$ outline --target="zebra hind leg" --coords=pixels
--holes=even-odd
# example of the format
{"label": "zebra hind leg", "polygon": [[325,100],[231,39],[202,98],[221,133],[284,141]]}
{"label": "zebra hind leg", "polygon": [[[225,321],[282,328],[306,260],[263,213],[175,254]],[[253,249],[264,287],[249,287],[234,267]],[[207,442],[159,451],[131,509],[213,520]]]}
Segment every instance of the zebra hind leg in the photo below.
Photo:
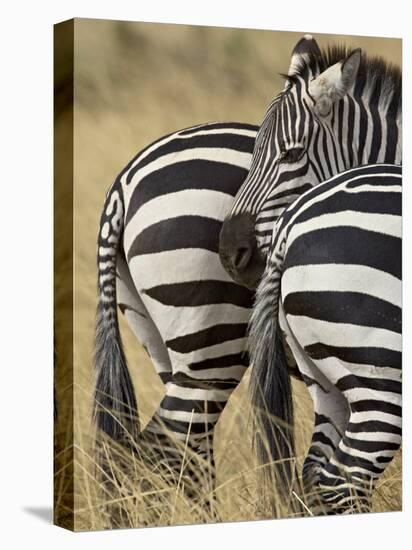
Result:
{"label": "zebra hind leg", "polygon": [[179,375],[175,375],[176,380],[172,380],[167,386],[167,392],[154,416],[141,434],[139,446],[143,451],[149,474],[145,481],[145,493],[156,493],[155,487],[165,487],[173,497],[167,501],[161,497],[164,506],[169,506],[173,517],[178,502],[191,513],[198,522],[210,522],[218,519],[214,494],[215,480],[215,466],[213,448],[213,439],[214,429],[229,396],[231,390],[213,390],[205,388],[186,387],[185,382],[178,381]]}
{"label": "zebra hind leg", "polygon": [[322,469],[319,481],[319,486],[324,504],[328,507],[329,513],[338,514],[345,514],[371,511],[372,494],[378,480],[385,470],[399,448],[401,443],[401,400],[400,387],[395,387],[393,383],[387,389],[383,380],[383,391],[369,389],[366,399],[357,400],[350,403],[351,412],[349,422],[344,434],[334,454],[329,461]]}
{"label": "zebra hind leg", "polygon": [[346,428],[349,417],[349,407],[347,401],[339,390],[338,390],[323,376],[321,384],[315,380],[305,376],[305,381],[314,404],[315,420],[314,428],[309,449],[303,465],[302,474],[302,479],[305,497],[309,510],[315,515],[321,514],[325,511],[317,490],[322,469],[328,462],[333,455]]}

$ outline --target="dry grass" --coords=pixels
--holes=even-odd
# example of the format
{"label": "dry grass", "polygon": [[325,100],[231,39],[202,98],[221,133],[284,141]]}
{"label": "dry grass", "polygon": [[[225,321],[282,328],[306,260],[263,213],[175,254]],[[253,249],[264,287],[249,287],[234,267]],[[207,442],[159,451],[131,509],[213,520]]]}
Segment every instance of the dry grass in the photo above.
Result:
{"label": "dry grass", "polygon": [[[76,530],[102,529],[107,527],[101,496],[101,483],[96,476],[96,459],[93,450],[94,435],[91,420],[91,403],[93,384],[92,356],[96,299],[96,240],[101,209],[107,188],[127,161],[151,141],[171,131],[206,121],[231,120],[259,123],[269,102],[283,84],[277,73],[287,71],[289,53],[301,34],[179,26],[140,24],[82,20],[76,23],[74,174],[74,414],[74,450],[72,454],[66,437],[68,412],[57,423],[58,452],[57,472],[67,472],[66,476],[58,475],[56,486],[61,517],[68,517],[74,505]],[[257,466],[251,448],[252,435],[248,419],[247,376],[233,394],[216,429],[217,496],[216,511],[220,521],[238,521],[265,516],[257,484]],[[126,511],[126,523],[132,526],[193,523],[215,519],[200,509],[195,510],[182,494],[167,485],[134,457],[125,457],[130,471],[136,472],[136,477],[128,476],[122,486],[111,487],[106,497],[115,502],[121,501]],[[163,394],[163,388],[146,356],[122,319],[121,329],[143,421],[152,415]],[[398,455],[379,484],[374,502],[374,511],[397,510],[401,509],[401,459]],[[305,387],[297,381],[294,386],[296,408],[298,459],[301,463],[308,445],[312,426],[312,406]],[[400,40],[343,37],[346,42],[400,63]],[[148,507],[149,496],[141,489],[138,479],[146,477],[156,492],[158,503],[156,509]],[[56,318],[57,349],[62,358],[66,357],[66,336]],[[57,402],[64,403],[73,389],[65,377],[57,388]],[[107,445],[112,467],[117,470],[119,451],[113,445]],[[340,39],[334,35],[317,37],[321,45]],[[57,287],[56,303],[66,303],[67,295]],[[57,121],[57,136],[64,125],[64,113]],[[70,458],[74,458],[74,486],[71,482]],[[283,517],[291,513],[279,507],[276,514]],[[68,259],[58,257],[63,264]],[[59,499],[63,494],[70,499]]]}
{"label": "dry grass", "polygon": [[[181,485],[172,484],[156,472],[154,465],[110,440],[101,439],[100,451],[104,457],[105,468],[97,461],[92,428],[87,435],[81,431],[81,422],[74,428],[79,440],[75,447],[75,469],[76,473],[75,494],[76,507],[74,516],[76,530],[95,530],[111,528],[210,523],[218,521],[240,521],[273,518],[286,518],[310,516],[311,510],[304,511],[298,502],[306,497],[299,488],[288,504],[284,503],[275,489],[261,486],[261,471],[271,465],[262,466],[258,464],[251,446],[253,438],[251,416],[247,394],[248,374],[242,382],[234,393],[218,425],[216,436],[217,480],[213,493],[204,493],[199,487],[193,487],[197,501],[196,505],[185,494]],[[296,416],[297,468],[301,468],[310,439],[313,419],[310,398],[302,382],[294,382],[294,400]],[[377,487],[373,503],[373,512],[401,510],[401,458],[400,453],[390,466]],[[184,465],[190,458],[188,451],[181,442]],[[204,505],[212,494],[215,498],[213,510]],[[272,506],[264,497],[269,490]],[[149,419],[143,416],[143,425]]]}

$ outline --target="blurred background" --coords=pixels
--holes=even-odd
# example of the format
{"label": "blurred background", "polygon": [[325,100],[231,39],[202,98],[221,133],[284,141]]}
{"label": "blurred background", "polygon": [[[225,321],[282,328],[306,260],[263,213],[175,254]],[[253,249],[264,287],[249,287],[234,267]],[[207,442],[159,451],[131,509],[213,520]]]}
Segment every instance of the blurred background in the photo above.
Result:
{"label": "blurred background", "polygon": [[[300,33],[131,22],[77,19],[74,24],[74,265],[75,287],[74,296],[75,436],[78,449],[89,449],[92,433],[90,419],[93,375],[92,364],[96,294],[96,242],[101,211],[106,191],[126,163],[144,147],[164,134],[196,124],[215,121],[237,121],[259,124],[269,103],[284,85],[279,73],[287,72],[292,48],[308,28]],[[247,400],[245,379],[234,394],[217,427],[217,458],[218,482],[225,483],[236,475],[238,490],[228,483],[228,502],[238,503],[222,508],[223,519],[232,520],[250,518],[244,482],[239,474],[250,462],[250,446],[245,437]],[[162,394],[162,387],[149,361],[121,318],[121,329],[143,419],[149,417],[157,406]],[[392,63],[401,65],[401,41],[397,39],[369,38],[354,36],[315,34],[320,47],[333,43],[345,43],[351,47],[361,47],[367,54],[380,55]],[[401,466],[399,457],[382,482],[382,499],[375,503],[375,510],[400,509]],[[301,383],[295,383],[296,413],[300,432],[299,447],[302,453],[306,450],[312,423],[312,411],[309,396]],[[71,65],[63,61],[56,69],[56,80],[62,84],[56,87],[56,101],[59,107],[55,122],[57,135],[66,122],[71,99],[63,84],[71,81]],[[86,479],[87,466],[78,469],[79,478]],[[70,57],[70,41],[60,43]],[[80,488],[77,496],[80,508],[85,497]]]}

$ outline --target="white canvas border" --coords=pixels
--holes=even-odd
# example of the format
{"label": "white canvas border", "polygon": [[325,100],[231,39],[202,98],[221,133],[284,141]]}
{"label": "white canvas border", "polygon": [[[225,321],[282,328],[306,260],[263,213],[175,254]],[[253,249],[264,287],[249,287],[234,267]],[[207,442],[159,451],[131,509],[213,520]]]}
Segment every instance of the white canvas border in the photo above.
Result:
{"label": "white canvas border", "polygon": [[[215,1],[201,2],[152,0],[144,4],[135,1],[77,0],[54,2],[25,2],[17,0],[7,5],[7,13],[3,13],[2,44],[2,111],[1,124],[3,137],[2,166],[2,275],[2,348],[2,460],[1,535],[12,547],[75,548],[95,547],[112,549],[114,544],[144,548],[253,548],[323,548],[344,549],[406,547],[410,528],[411,511],[410,500],[410,407],[408,403],[411,392],[409,361],[411,354],[409,276],[411,229],[410,215],[412,191],[408,190],[410,151],[408,135],[411,130],[408,98],[412,98],[410,75],[410,21],[407,2],[399,0],[388,2],[349,0],[334,3],[322,1],[264,2]],[[52,507],[51,473],[52,469],[52,316],[52,24],[74,16],[85,17],[271,29],[276,30],[403,37],[406,106],[404,110],[405,203],[404,236],[405,293],[404,356],[405,373],[404,512],[344,518],[326,518],[274,521],[77,534],[73,534],[47,524],[27,509]]]}

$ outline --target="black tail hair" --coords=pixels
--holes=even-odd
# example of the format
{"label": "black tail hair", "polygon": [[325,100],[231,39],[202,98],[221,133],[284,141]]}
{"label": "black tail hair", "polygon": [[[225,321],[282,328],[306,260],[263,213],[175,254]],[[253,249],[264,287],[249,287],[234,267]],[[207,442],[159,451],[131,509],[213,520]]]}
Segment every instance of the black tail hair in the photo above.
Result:
{"label": "black tail hair", "polygon": [[96,374],[94,409],[94,416],[97,427],[104,432],[111,438],[117,441],[126,441],[136,437],[139,431],[139,425],[137,403],[134,389],[123,348],[118,322],[116,292],[116,263],[123,232],[124,218],[124,209],[123,196],[119,180],[116,180],[106,197],[101,219],[98,241],[98,299],[95,342],[95,354],[94,359]]}
{"label": "black tail hair", "polygon": [[257,291],[255,306],[249,326],[249,343],[252,367],[251,371],[250,390],[252,406],[256,422],[256,447],[257,455],[261,464],[274,463],[270,470],[265,469],[265,473],[273,472],[281,494],[285,497],[289,495],[291,490],[295,473],[294,416],[292,394],[292,389],[282,337],[277,327],[280,273],[270,274],[267,269]]}

